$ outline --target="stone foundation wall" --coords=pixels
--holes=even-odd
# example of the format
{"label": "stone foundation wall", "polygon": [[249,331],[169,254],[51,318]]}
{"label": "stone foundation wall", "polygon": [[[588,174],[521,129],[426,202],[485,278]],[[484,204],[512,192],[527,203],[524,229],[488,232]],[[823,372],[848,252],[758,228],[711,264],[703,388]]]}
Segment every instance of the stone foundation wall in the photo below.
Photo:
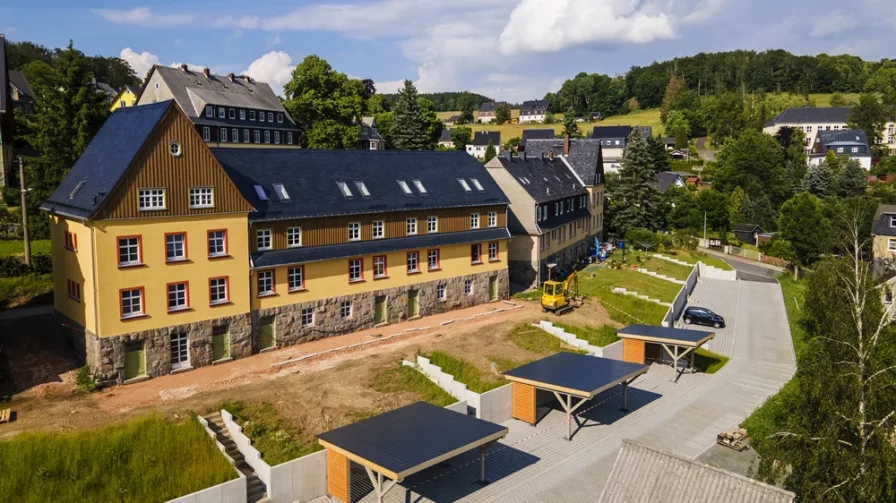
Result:
{"label": "stone foundation wall", "polygon": [[[408,320],[408,292],[414,290],[418,292],[419,316],[427,316],[458,309],[470,307],[489,302],[489,278],[497,277],[497,299],[509,298],[509,277],[507,269],[454,277],[449,279],[374,291],[355,295],[342,296],[262,310],[253,313],[253,320],[256,325],[261,317],[274,316],[276,347],[284,347],[375,327],[374,313],[375,297],[386,296],[388,324]],[[304,309],[312,309],[314,313],[314,322],[312,326],[302,327],[301,314]],[[346,301],[352,302],[351,318],[341,317],[341,304]],[[437,299],[437,286],[442,283],[446,285],[446,300]],[[473,293],[469,296],[464,294],[464,284],[469,278],[473,283]],[[258,348],[257,329],[255,347]]]}

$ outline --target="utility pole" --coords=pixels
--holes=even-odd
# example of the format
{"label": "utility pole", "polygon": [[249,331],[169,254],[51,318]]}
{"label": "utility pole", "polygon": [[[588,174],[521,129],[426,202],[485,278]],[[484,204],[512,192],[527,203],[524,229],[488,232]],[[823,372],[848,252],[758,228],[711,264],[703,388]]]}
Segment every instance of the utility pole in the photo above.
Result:
{"label": "utility pole", "polygon": [[703,237],[704,241],[706,240],[707,228],[707,213],[708,212],[704,211],[704,232]]}
{"label": "utility pole", "polygon": [[31,250],[29,236],[27,216],[26,191],[24,177],[24,162],[22,157],[18,156],[20,187],[21,205],[20,210],[22,219],[24,246],[24,261],[26,265],[31,265]]}

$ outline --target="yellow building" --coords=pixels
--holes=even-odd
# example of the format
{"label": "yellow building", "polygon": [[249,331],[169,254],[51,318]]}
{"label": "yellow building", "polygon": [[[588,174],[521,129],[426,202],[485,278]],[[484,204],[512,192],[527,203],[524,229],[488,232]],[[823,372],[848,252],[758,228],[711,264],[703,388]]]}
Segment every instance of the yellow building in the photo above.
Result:
{"label": "yellow building", "polygon": [[50,214],[56,312],[88,364],[103,382],[128,382],[250,355],[256,352],[504,298],[508,296],[506,198],[480,164],[462,152],[388,152],[209,148],[176,103],[169,101],[114,112],[59,187],[41,207]]}
{"label": "yellow building", "polygon": [[120,108],[137,106],[136,105],[141,95],[141,91],[139,87],[130,85],[125,85],[118,93],[112,101],[110,107],[110,111],[114,112],[116,110]]}

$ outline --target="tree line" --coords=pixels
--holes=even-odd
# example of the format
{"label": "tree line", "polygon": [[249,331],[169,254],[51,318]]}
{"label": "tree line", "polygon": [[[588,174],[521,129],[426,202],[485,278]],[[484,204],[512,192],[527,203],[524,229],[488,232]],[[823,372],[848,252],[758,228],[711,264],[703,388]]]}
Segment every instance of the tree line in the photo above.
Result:
{"label": "tree line", "polygon": [[[42,45],[27,41],[7,42],[7,65],[10,70],[19,70],[23,71],[31,84],[42,78],[42,71],[45,67],[33,64],[39,62],[52,67],[57,59],[65,56],[65,48],[50,49]],[[88,56],[82,54],[82,63],[85,68],[97,81],[106,83],[117,90],[126,85],[140,85],[141,80],[127,62],[118,57],[108,57],[100,55]]]}
{"label": "tree line", "polygon": [[[464,110],[466,108],[471,108],[477,111],[483,103],[494,101],[493,99],[473,92],[438,92],[436,93],[420,93],[419,96],[425,98],[431,102],[434,110],[440,112]],[[400,93],[387,93],[382,96],[393,106],[400,97]]]}

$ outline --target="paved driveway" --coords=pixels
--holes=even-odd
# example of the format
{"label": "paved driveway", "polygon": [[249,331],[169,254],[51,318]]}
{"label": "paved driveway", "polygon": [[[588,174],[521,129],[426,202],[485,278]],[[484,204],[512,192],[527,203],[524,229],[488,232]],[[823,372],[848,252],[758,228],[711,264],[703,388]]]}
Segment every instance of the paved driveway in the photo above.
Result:
{"label": "paved driveway", "polygon": [[[700,279],[692,298],[710,308],[724,314],[730,322],[709,348],[731,357],[731,361],[717,374],[684,374],[676,384],[671,367],[655,365],[630,388],[628,415],[619,412],[620,390],[614,389],[599,396],[578,415],[590,419],[571,441],[565,441],[565,415],[553,410],[535,427],[513,420],[506,423],[510,430],[509,436],[490,450],[487,459],[489,485],[480,487],[472,482],[478,479],[478,456],[468,455],[454,459],[449,466],[437,466],[406,480],[402,487],[397,487],[385,497],[388,502],[452,501],[485,502],[570,502],[593,501],[599,497],[623,439],[629,438],[694,459],[714,445],[717,433],[737,425],[751,412],[790,379],[795,369],[794,358],[781,290],[778,284]],[[368,503],[376,500],[372,493],[360,500]]]}
{"label": "paved driveway", "polygon": [[700,157],[704,160],[708,162],[716,162],[716,151],[707,149],[706,146],[706,137],[696,138],[695,145],[697,150]]}

